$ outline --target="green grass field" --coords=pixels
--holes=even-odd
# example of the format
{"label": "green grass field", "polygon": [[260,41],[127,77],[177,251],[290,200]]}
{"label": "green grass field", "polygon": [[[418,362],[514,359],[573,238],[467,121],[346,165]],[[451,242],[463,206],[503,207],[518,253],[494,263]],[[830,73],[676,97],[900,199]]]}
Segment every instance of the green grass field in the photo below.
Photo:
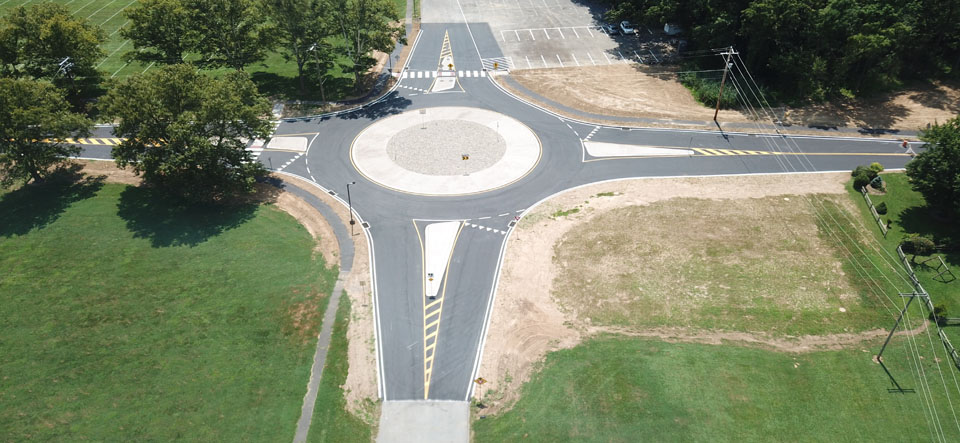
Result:
{"label": "green grass field", "polygon": [[[789,354],[742,347],[668,343],[641,339],[602,337],[569,349],[549,354],[542,370],[524,385],[519,402],[508,412],[474,421],[473,429],[476,442],[527,441],[545,442],[568,441],[623,442],[644,441],[710,442],[825,441],[927,441],[941,435],[947,442],[960,439],[960,430],[939,385],[933,391],[939,425],[932,424],[934,416],[924,405],[925,398],[908,374],[901,381],[908,387],[917,387],[915,394],[888,393],[887,377],[871,359],[872,354],[859,349],[801,354]],[[889,356],[903,351],[904,340],[895,340]],[[931,361],[922,362],[927,371],[936,371]]]}
{"label": "green grass field", "polygon": [[[150,65],[143,65],[137,62],[128,63],[123,60],[124,53],[133,49],[132,44],[120,36],[119,30],[128,21],[124,12],[127,8],[136,6],[137,0],[55,0],[51,2],[64,5],[76,16],[86,18],[91,24],[101,27],[109,39],[101,46],[107,55],[96,68],[105,73],[104,78],[121,78],[150,69]],[[8,10],[21,6],[30,6],[41,2],[37,0],[0,0],[0,15],[5,14]]]}
{"label": "green grass field", "polygon": [[[186,439],[200,441],[290,441],[301,407],[323,310],[338,269],[325,267],[308,232],[290,216],[270,206],[248,205],[226,210],[182,210],[158,200],[146,190],[88,179],[75,184],[53,182],[0,194],[0,348],[0,440],[121,441]],[[344,414],[341,402],[318,403],[318,414]],[[364,425],[354,418],[350,432],[361,433]],[[334,340],[343,348],[342,323]],[[327,360],[341,365],[342,351]]]}
{"label": "green grass field", "polygon": [[[106,56],[96,67],[103,73],[103,79],[120,79],[136,74],[146,72],[156,66],[152,63],[146,65],[136,61],[126,62],[123,55],[134,49],[132,42],[120,36],[120,30],[128,21],[125,13],[128,8],[137,7],[137,0],[50,0],[66,7],[76,16],[87,19],[92,25],[99,26],[109,38],[102,46]],[[283,99],[297,99],[320,100],[319,89],[308,85],[305,97],[299,97],[296,63],[285,59],[280,52],[272,52],[264,61],[250,65],[246,68],[263,94]],[[325,86],[328,100],[341,98],[354,94],[352,75],[343,73],[338,66],[331,74],[331,78]],[[0,0],[0,16],[15,7],[37,5],[41,0]],[[210,71],[215,75],[227,72],[226,68]],[[347,63],[345,56],[340,63]]]}

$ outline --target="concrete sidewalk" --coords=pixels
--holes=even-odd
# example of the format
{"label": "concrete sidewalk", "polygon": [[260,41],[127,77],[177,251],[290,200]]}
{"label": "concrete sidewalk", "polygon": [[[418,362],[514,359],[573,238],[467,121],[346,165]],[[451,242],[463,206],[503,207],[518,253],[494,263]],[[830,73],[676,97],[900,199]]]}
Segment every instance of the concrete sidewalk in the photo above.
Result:
{"label": "concrete sidewalk", "polygon": [[465,443],[469,441],[470,428],[469,419],[470,415],[468,402],[448,401],[388,401],[383,403],[377,443],[408,442],[428,443],[433,442],[450,442]]}

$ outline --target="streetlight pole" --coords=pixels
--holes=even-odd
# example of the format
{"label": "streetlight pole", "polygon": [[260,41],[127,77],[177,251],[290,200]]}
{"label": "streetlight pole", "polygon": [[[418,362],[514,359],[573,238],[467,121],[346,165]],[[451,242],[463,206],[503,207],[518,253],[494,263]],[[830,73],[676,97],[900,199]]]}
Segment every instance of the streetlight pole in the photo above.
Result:
{"label": "streetlight pole", "polygon": [[352,207],[352,203],[350,191],[350,186],[357,183],[353,181],[346,184],[350,217],[349,223],[351,227],[351,236],[355,235],[354,232],[354,226],[356,222],[353,216]]}

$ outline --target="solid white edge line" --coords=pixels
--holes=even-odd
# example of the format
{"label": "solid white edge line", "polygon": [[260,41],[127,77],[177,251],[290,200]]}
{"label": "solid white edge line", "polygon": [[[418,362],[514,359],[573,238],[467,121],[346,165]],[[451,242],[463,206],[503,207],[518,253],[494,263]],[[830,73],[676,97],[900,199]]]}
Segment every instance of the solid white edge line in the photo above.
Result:
{"label": "solid white edge line", "polygon": [[[373,240],[368,228],[361,228],[368,240],[368,259],[370,263],[370,272],[372,292],[372,300],[374,315],[376,354],[378,373],[377,372],[378,392],[382,401],[387,401],[384,375],[381,340],[381,331],[378,300],[378,287],[376,278],[374,245]],[[302,179],[317,188],[330,195],[330,190],[315,182],[308,180],[304,177],[291,173],[279,171],[275,171],[274,173]],[[339,195],[331,195],[331,196],[343,206],[349,207],[348,203],[343,200]],[[360,214],[354,211],[354,215],[358,220],[362,227],[364,221]]]}
{"label": "solid white edge line", "polygon": [[[606,183],[635,180],[716,177],[757,176],[767,176],[809,174],[818,174],[850,172],[846,170],[839,171],[810,171],[763,173],[724,174],[678,176],[636,177],[619,178],[586,183],[558,191],[543,198],[526,209],[518,216],[521,220],[531,211],[548,200],[564,193],[588,186]],[[484,325],[481,332],[480,341],[475,358],[475,363],[471,375],[465,401],[469,401],[473,393],[475,386],[474,380],[479,376],[478,372],[482,361],[482,356],[489,327],[499,282],[499,277],[505,256],[504,253],[509,240],[520,221],[516,222],[508,231],[501,246],[497,267],[494,276],[494,282],[484,316]],[[904,168],[887,169],[887,171],[904,171]]]}

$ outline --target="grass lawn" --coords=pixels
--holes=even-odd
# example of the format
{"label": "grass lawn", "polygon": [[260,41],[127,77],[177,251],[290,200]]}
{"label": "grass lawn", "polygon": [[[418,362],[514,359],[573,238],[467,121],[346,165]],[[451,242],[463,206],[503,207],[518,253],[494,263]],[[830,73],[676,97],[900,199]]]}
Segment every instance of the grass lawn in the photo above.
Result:
{"label": "grass lawn", "polygon": [[351,307],[349,298],[344,292],[340,299],[338,310],[333,328],[331,341],[316,401],[316,408],[307,441],[316,442],[371,442],[371,428],[362,421],[346,411],[346,404],[342,387],[346,380],[348,367],[347,342],[346,336]]}
{"label": "grass lawn", "polygon": [[[861,210],[860,214],[866,225],[870,227],[875,239],[896,258],[896,248],[902,238],[913,233],[931,236],[938,239],[947,238],[960,239],[960,225],[953,219],[946,219],[933,213],[926,205],[922,195],[912,190],[907,176],[903,173],[882,174],[886,184],[886,194],[870,196],[875,205],[885,202],[889,212],[881,218],[891,221],[890,229],[885,239],[875,224],[860,193],[850,188],[850,197],[857,202]],[[934,279],[939,261],[933,260],[924,265],[918,264],[914,268],[920,283],[929,294],[934,304],[944,304],[947,308],[947,317],[960,317],[960,280],[950,281],[950,277],[946,276],[946,282],[942,279]],[[934,254],[941,255],[956,277],[960,278],[960,251],[947,251]],[[960,347],[960,326],[947,326],[945,330],[955,345]],[[918,263],[935,256],[916,258]]]}
{"label": "grass lawn", "polygon": [[249,205],[227,210],[181,210],[159,201],[143,189],[88,180],[74,185],[52,183],[0,194],[0,360],[0,433],[4,440],[106,440],[111,441],[188,439],[202,441],[291,440],[309,375],[315,339],[337,268],[326,269],[308,232],[290,216],[269,206]]}
{"label": "grass lawn", "polygon": [[[793,355],[743,347],[667,343],[640,339],[601,337],[572,348],[549,354],[542,370],[524,385],[520,401],[508,412],[474,421],[473,429],[476,442],[525,441],[625,441],[920,441],[933,439],[928,413],[922,394],[887,393],[887,377],[871,359],[872,353],[856,349]],[[938,416],[945,441],[957,441],[960,432],[940,390],[932,390],[938,403]],[[904,349],[899,337],[890,349],[891,355]],[[901,382],[910,387],[917,387],[907,374]],[[935,370],[925,361],[927,371]]]}

